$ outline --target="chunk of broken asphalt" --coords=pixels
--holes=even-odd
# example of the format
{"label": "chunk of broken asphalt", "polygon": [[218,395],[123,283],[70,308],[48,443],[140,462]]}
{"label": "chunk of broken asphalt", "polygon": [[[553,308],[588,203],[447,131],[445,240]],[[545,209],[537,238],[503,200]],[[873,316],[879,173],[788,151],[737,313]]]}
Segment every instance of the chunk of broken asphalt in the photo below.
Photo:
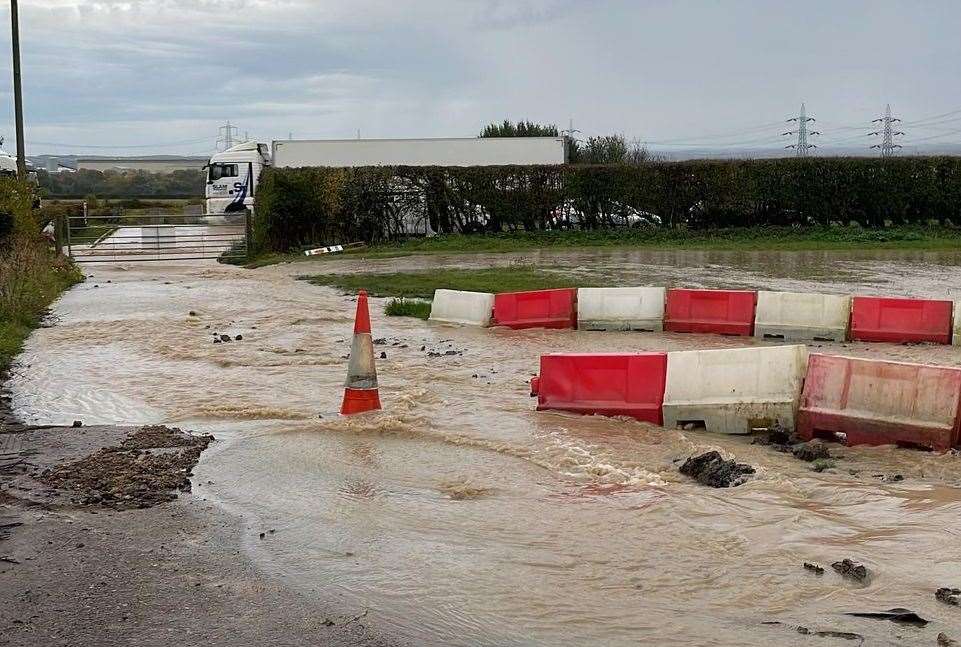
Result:
{"label": "chunk of broken asphalt", "polygon": [[711,451],[697,456],[689,457],[679,468],[680,472],[695,479],[698,483],[717,488],[735,487],[744,483],[748,476],[755,473],[755,468],[749,465],[723,459],[718,451]]}
{"label": "chunk of broken asphalt", "polygon": [[866,580],[868,576],[868,569],[862,564],[857,563],[847,558],[832,564],[832,568],[842,576],[862,582]]}

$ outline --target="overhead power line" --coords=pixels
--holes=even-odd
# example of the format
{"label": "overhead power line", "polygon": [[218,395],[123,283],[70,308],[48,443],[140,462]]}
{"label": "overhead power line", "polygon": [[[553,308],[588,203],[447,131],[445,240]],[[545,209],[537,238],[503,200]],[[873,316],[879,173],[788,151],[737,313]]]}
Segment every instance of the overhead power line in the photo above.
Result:
{"label": "overhead power line", "polygon": [[927,136],[909,139],[904,142],[907,144],[912,145],[919,142],[929,141],[944,137],[947,137],[961,133],[961,129],[957,129]]}

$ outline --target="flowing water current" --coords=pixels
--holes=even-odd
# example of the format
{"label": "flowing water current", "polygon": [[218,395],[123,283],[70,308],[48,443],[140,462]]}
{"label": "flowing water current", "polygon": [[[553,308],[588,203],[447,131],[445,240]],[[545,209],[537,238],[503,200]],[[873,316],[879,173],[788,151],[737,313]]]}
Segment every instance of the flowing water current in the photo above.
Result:
{"label": "flowing water current", "polygon": [[[864,644],[934,644],[939,630],[961,640],[961,611],[934,600],[938,587],[961,587],[961,457],[887,448],[838,448],[838,468],[818,475],[803,463],[743,438],[664,429],[634,421],[535,412],[526,386],[542,352],[718,348],[767,343],[746,339],[691,335],[460,328],[382,315],[383,299],[370,299],[376,345],[383,412],[348,418],[338,417],[354,310],[353,298],[294,279],[297,274],[487,266],[529,261],[581,275],[609,277],[612,285],[670,285],[901,294],[961,299],[961,253],[762,253],[595,251],[514,255],[413,257],[375,261],[346,258],[247,270],[213,264],[88,265],[89,280],[66,294],[54,307],[55,324],[34,333],[11,383],[14,410],[25,421],[41,423],[166,423],[215,434],[221,441],[205,454],[194,477],[195,492],[222,504],[245,520],[244,550],[260,568],[306,593],[343,600],[350,608],[369,609],[367,620],[408,645],[807,645],[860,644],[858,638],[799,634],[797,627],[862,634]],[[711,448],[758,467],[757,477],[736,489],[716,490],[696,485],[677,473],[677,460]],[[811,350],[961,366],[961,347],[816,343]],[[908,607],[932,622],[924,628],[845,616],[845,612],[876,611]],[[863,562],[874,575],[866,585],[845,581],[828,566],[845,556]],[[828,567],[821,577],[801,569],[805,560]],[[214,345],[214,332],[244,338]]]}

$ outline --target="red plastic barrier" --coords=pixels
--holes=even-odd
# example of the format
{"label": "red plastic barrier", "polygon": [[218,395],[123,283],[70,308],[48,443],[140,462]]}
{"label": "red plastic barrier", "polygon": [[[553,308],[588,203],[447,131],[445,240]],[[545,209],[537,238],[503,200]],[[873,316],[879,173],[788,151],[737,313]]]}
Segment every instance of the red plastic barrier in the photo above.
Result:
{"label": "red plastic barrier", "polygon": [[929,342],[947,344],[951,343],[952,321],[952,302],[931,300],[900,298],[854,297],[852,301],[851,323],[850,330],[852,340],[875,342]]}
{"label": "red plastic barrier", "polygon": [[521,329],[538,327],[559,329],[576,327],[576,288],[495,294],[494,300],[493,325],[504,326],[514,329]]}
{"label": "red plastic barrier", "polygon": [[638,353],[634,354],[552,354],[540,356],[540,376],[531,380],[532,396],[538,396],[537,410],[554,409],[586,414],[621,415],[660,425],[663,421],[662,413],[667,367],[667,353]]}
{"label": "red plastic barrier", "polygon": [[674,332],[711,333],[730,335],[749,336],[753,334],[757,293],[752,291],[669,289],[667,295],[664,324],[664,330]]}
{"label": "red plastic barrier", "polygon": [[961,369],[813,354],[809,358],[808,369],[800,401],[796,426],[799,436],[808,440],[816,437],[836,438],[836,434],[844,434],[847,445],[876,445],[891,444],[929,448],[938,451],[945,451],[958,442],[961,425]]}

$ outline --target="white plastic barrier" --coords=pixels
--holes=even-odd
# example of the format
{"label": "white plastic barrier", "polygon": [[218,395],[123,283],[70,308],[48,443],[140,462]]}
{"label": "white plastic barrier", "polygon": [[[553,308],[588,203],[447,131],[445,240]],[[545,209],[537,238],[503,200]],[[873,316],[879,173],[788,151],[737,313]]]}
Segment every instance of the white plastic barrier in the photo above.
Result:
{"label": "white plastic barrier", "polygon": [[440,322],[461,324],[488,327],[491,323],[494,298],[494,294],[443,289],[435,290],[431,309],[430,320]]}
{"label": "white plastic barrier", "polygon": [[745,434],[759,428],[768,428],[777,423],[789,430],[794,430],[795,416],[807,360],[806,346],[791,346],[668,352],[667,377],[663,408],[664,426],[670,428],[691,424],[713,432]]}
{"label": "white plastic barrier", "polygon": [[755,338],[776,338],[791,341],[821,340],[830,341],[842,341],[846,339],[850,314],[851,300],[849,296],[843,296],[809,293],[759,291],[755,319]]}
{"label": "white plastic barrier", "polygon": [[[959,300],[954,302],[953,321],[953,330],[952,339],[954,345],[961,345],[961,300]],[[961,442],[960,438],[958,442]]]}
{"label": "white plastic barrier", "polygon": [[579,288],[577,298],[578,328],[586,330],[635,330],[659,332],[663,330],[663,323],[665,303],[665,287],[627,287],[625,288]]}

